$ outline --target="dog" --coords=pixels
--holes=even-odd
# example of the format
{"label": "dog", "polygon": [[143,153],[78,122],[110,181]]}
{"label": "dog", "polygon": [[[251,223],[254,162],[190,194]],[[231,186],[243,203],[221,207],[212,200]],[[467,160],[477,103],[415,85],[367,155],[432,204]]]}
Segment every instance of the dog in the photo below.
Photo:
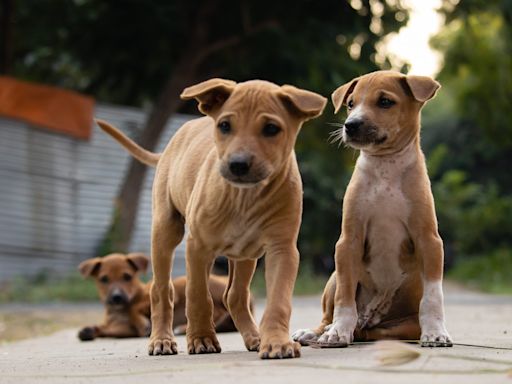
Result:
{"label": "dog", "polygon": [[442,282],[443,272],[443,244],[439,235],[433,197],[423,154],[420,147],[420,112],[424,104],[435,95],[440,86],[435,80],[424,76],[407,76],[391,71],[378,71],[357,78],[338,88],[331,96],[337,114],[342,106],[347,106],[348,116],[343,126],[333,133],[335,140],[340,140],[360,152],[353,175],[347,188],[343,204],[343,217],[340,237],[335,248],[335,271],[326,285],[322,298],[323,320],[316,329],[297,330],[291,337],[302,344],[345,347],[353,341],[367,341],[385,339],[421,340],[421,346],[451,346],[452,342],[444,323]]}
{"label": "dog", "polygon": [[[152,258],[154,281],[151,290],[151,315],[152,329],[148,351],[150,355],[168,355],[178,353],[171,325],[173,321],[173,295],[168,283],[173,251],[183,238],[185,222],[189,230],[186,242],[187,286],[187,348],[189,354],[216,353],[221,351],[212,321],[212,300],[207,288],[207,279],[216,256],[223,255],[229,258],[229,283],[224,295],[225,304],[249,351],[258,351],[261,359],[300,357],[300,344],[290,340],[289,329],[292,293],[298,269],[299,255],[296,245],[302,212],[302,184],[294,151],[294,145],[300,128],[304,122],[321,114],[327,100],[318,94],[287,85],[279,86],[266,81],[256,80],[239,83],[222,79],[211,79],[185,89],[181,95],[183,99],[196,99],[199,103],[199,110],[207,116],[186,122],[173,137],[162,154],[154,154],[143,149],[106,122],[98,121],[99,126],[121,143],[134,157],[147,164],[157,166],[153,187]],[[249,288],[258,258],[265,255],[267,305],[258,330],[249,308]]]}
{"label": "dog", "polygon": [[[121,254],[115,253],[106,256],[88,259],[79,265],[79,270],[84,277],[90,277],[95,279],[100,298],[105,306],[105,316],[103,324],[85,327],[78,332],[79,340],[86,341],[101,337],[123,338],[130,337],[142,337],[149,336],[151,328],[150,319],[150,302],[149,293],[151,282],[145,283],[140,281],[139,274],[145,272],[150,258],[140,253]],[[214,309],[213,321],[217,332],[229,332],[236,331],[235,325],[223,303],[223,294],[227,284],[227,277],[211,275],[209,279],[209,290],[212,296]],[[172,280],[175,294],[174,317],[173,326],[175,334],[185,334],[187,320],[185,315],[186,299],[185,295],[186,283],[186,278],[182,276]],[[250,306],[251,312],[253,307],[251,298]]]}

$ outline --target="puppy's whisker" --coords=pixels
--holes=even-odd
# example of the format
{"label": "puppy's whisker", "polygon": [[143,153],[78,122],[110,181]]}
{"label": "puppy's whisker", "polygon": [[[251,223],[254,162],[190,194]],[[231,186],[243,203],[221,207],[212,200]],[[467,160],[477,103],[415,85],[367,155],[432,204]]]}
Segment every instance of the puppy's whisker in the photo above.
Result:
{"label": "puppy's whisker", "polygon": [[329,138],[329,143],[332,144],[338,142],[338,147],[340,147],[343,143],[343,125],[342,127],[331,132],[330,131]]}

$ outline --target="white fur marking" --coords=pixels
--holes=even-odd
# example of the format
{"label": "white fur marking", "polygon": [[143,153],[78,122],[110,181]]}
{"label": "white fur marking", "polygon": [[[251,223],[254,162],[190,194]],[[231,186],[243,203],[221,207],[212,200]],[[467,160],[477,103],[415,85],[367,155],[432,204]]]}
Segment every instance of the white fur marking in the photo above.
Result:
{"label": "white fur marking", "polygon": [[363,104],[360,104],[354,108],[349,114],[347,118],[347,120],[364,119],[365,115],[365,111],[364,106]]}
{"label": "white fur marking", "polygon": [[315,341],[317,340],[319,335],[318,335],[311,329],[299,329],[292,334],[292,339],[304,345],[309,341]]}
{"label": "white fur marking", "polygon": [[423,281],[423,296],[420,304],[419,315],[420,326],[422,331],[421,338],[422,345],[430,346],[439,345],[451,344],[451,339],[446,329],[444,319],[443,295],[442,288],[442,280],[432,281]]}
{"label": "white fur marking", "polygon": [[329,328],[321,335],[318,341],[324,343],[341,343],[347,345],[353,341],[353,335],[357,322],[357,309],[354,303],[354,306],[348,307],[334,307],[333,322]]}
{"label": "white fur marking", "polygon": [[417,154],[414,147],[410,145],[400,152],[389,157],[373,156],[362,150],[357,162],[357,167],[360,176],[359,181],[364,194],[364,221],[368,224],[366,236],[370,245],[368,258],[369,262],[366,269],[375,285],[376,291],[371,300],[365,303],[359,317],[359,326],[363,328],[373,326],[379,323],[383,316],[387,314],[392,304],[395,293],[401,286],[405,278],[400,267],[399,259],[401,246],[408,236],[404,223],[406,223],[410,214],[410,205],[402,190],[402,181],[405,169],[417,159]]}

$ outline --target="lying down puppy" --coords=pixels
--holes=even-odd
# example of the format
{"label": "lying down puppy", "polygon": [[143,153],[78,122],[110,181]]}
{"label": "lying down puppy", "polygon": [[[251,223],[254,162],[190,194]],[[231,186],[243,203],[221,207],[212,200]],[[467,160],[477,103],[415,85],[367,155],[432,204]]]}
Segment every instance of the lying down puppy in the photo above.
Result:
{"label": "lying down puppy", "polygon": [[[78,332],[79,340],[86,341],[99,337],[113,337],[117,338],[149,336],[151,331],[150,316],[150,304],[149,291],[151,282],[144,283],[139,280],[138,273],[146,271],[149,261],[148,257],[140,253],[131,253],[127,255],[115,253],[107,256],[88,259],[79,265],[79,272],[86,277],[95,278],[100,299],[105,304],[105,318],[101,324],[85,327]],[[235,326],[223,303],[223,295],[228,283],[228,277],[210,275],[209,286],[214,306],[213,321],[217,332],[225,332],[236,331]],[[172,280],[174,287],[174,306],[173,329],[176,334],[185,334],[187,320],[185,314],[185,300],[186,278],[182,276]]]}

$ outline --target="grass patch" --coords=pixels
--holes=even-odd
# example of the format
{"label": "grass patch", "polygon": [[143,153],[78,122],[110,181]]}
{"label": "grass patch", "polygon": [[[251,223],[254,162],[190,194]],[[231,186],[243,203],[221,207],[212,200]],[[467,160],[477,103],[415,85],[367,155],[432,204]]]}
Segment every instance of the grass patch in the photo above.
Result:
{"label": "grass patch", "polygon": [[[313,273],[311,268],[306,265],[300,268],[295,285],[294,292],[294,296],[301,296],[321,294],[329,277]],[[266,291],[264,273],[264,268],[258,268],[251,283],[251,292],[257,297],[266,297]]]}
{"label": "grass patch", "polygon": [[499,249],[486,256],[473,257],[459,260],[453,269],[448,272],[448,277],[463,283],[470,287],[479,289],[487,292],[501,294],[512,294],[512,250],[508,249]]}
{"label": "grass patch", "polygon": [[85,279],[78,274],[74,274],[61,278],[56,278],[46,274],[42,274],[35,277],[29,278],[18,278],[0,285],[0,303],[22,302],[27,303],[56,302],[55,301],[67,302],[93,301],[98,299],[97,291],[93,281]]}

